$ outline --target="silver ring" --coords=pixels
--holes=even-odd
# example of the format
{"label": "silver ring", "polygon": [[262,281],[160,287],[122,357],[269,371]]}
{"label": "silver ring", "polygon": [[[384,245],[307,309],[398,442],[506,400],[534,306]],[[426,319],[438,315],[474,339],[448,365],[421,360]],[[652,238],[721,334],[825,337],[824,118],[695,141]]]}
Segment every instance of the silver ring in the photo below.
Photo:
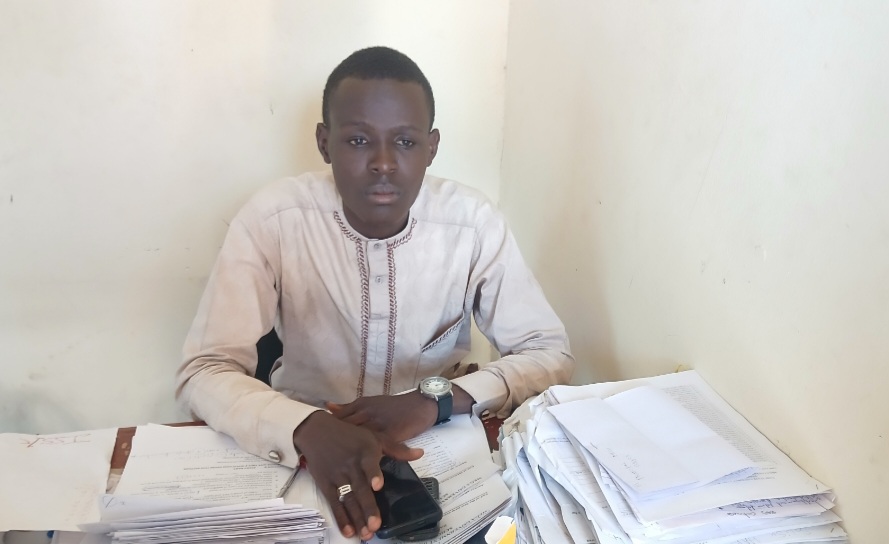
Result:
{"label": "silver ring", "polygon": [[353,491],[350,485],[346,484],[337,488],[339,495],[338,499],[340,503],[344,502],[346,496]]}

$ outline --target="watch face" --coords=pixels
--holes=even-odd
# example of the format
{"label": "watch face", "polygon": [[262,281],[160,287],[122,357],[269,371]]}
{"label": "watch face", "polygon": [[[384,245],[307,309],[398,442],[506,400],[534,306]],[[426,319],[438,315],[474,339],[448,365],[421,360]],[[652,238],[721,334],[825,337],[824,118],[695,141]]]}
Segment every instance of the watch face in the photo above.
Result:
{"label": "watch face", "polygon": [[437,395],[446,393],[452,388],[449,380],[441,377],[425,378],[421,383],[422,389],[429,393]]}

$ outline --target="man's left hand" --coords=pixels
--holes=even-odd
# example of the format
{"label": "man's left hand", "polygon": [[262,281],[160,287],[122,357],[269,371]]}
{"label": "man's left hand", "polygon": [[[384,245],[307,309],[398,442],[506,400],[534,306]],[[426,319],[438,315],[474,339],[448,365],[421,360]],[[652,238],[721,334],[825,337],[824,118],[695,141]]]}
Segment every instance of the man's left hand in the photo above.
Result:
{"label": "man's left hand", "polygon": [[422,396],[417,390],[404,394],[361,397],[347,404],[327,403],[326,408],[337,418],[354,425],[363,427],[386,436],[393,441],[402,442],[420,434],[433,426],[437,417],[438,409],[434,400]]}

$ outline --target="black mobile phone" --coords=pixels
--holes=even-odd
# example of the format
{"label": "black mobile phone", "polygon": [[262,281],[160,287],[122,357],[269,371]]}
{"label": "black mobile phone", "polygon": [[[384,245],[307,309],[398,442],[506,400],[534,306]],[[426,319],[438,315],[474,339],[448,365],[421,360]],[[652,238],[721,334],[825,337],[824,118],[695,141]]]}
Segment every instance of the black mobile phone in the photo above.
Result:
{"label": "black mobile phone", "polygon": [[[439,521],[410,532],[402,534],[398,538],[403,541],[408,542],[415,542],[432,539],[438,536],[440,529]],[[439,483],[436,478],[428,477],[424,477],[420,479],[426,487],[430,494],[437,503],[440,503],[439,496]]]}
{"label": "black mobile phone", "polygon": [[381,490],[374,493],[381,516],[382,525],[376,532],[376,536],[382,539],[394,538],[438,522],[442,519],[442,510],[410,465],[404,461],[400,461],[384,456],[381,460],[380,465],[384,479],[384,484]]}

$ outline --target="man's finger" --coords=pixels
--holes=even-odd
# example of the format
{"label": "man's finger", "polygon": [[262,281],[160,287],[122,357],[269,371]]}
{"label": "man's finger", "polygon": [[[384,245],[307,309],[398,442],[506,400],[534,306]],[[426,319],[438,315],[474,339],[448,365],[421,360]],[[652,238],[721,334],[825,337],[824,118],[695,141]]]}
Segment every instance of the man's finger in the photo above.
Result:
{"label": "man's finger", "polygon": [[363,484],[359,489],[354,491],[351,495],[350,499],[357,504],[360,512],[363,527],[367,529],[368,533],[360,535],[364,539],[368,539],[372,537],[372,533],[379,529],[381,522],[381,518],[375,498],[372,490]]}
{"label": "man's finger", "polygon": [[[382,488],[383,482],[383,475],[380,466],[380,457],[371,455],[365,455],[361,461],[361,467],[366,477],[366,481],[370,482],[373,490],[378,491]],[[378,513],[375,500],[372,508],[374,512]]]}
{"label": "man's finger", "polygon": [[346,537],[353,537],[360,528],[356,529],[349,516],[343,504],[339,502],[338,495],[333,497],[326,493],[325,493],[331,508],[333,515],[341,533]]}
{"label": "man's finger", "polygon": [[341,420],[344,415],[350,414],[349,405],[344,405],[331,402],[326,402],[325,406],[330,413]]}
{"label": "man's finger", "polygon": [[406,461],[411,461],[416,460],[423,456],[424,450],[420,448],[412,448],[407,446],[403,443],[386,440],[381,440],[381,445],[383,449],[383,453],[395,459]]}
{"label": "man's finger", "polygon": [[363,501],[359,496],[369,494],[373,500],[373,494],[368,492],[366,486],[361,486],[360,490],[352,489],[349,493],[341,494],[337,489],[337,499],[340,504],[346,511],[349,519],[355,528],[358,535],[363,539],[369,538],[367,525],[367,521],[369,514],[364,511],[363,505]]}
{"label": "man's finger", "polygon": [[342,421],[359,426],[366,424],[368,422],[369,418],[368,414],[356,407],[354,403],[343,405],[332,403],[326,403],[326,406],[333,416]]}

